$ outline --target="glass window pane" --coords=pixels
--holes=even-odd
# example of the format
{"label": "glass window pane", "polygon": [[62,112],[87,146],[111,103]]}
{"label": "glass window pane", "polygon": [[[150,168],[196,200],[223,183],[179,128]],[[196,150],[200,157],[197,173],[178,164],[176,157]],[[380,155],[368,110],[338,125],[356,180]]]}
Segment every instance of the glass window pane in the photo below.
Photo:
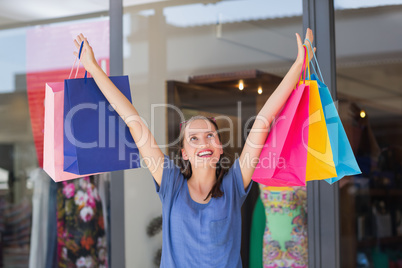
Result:
{"label": "glass window pane", "polygon": [[397,267],[402,261],[401,251],[402,247],[401,201],[402,191],[402,90],[401,86],[402,56],[401,44],[402,40],[402,33],[400,25],[402,21],[402,1],[345,1],[337,0],[335,4],[337,71],[337,85],[340,114],[360,167],[362,171],[361,175],[343,179],[340,183],[341,247],[341,267]]}
{"label": "glass window pane", "polygon": [[[167,1],[141,6],[127,6],[124,10],[124,73],[130,76],[133,100],[134,105],[150,127],[159,145],[172,145],[164,148],[165,152],[174,154],[181,121],[195,115],[214,116],[221,129],[230,128],[221,138],[229,142],[225,150],[232,154],[238,156],[246,138],[247,130],[253,122],[252,117],[256,115],[295,60],[297,52],[295,32],[302,34],[302,1],[254,1],[197,1],[190,3]],[[261,196],[264,200],[263,211],[273,205],[273,212],[269,214],[273,237],[266,233],[266,246],[275,245],[269,250],[264,251],[266,265],[284,265],[293,261],[286,252],[294,250],[301,252],[300,267],[307,267],[307,248],[305,202],[306,192],[301,189],[273,189],[261,187]],[[151,266],[153,260],[160,261],[157,250],[162,246],[161,235],[149,239],[142,230],[156,217],[161,213],[159,200],[154,187],[147,179],[132,179],[139,177],[150,176],[138,170],[126,171],[125,187],[130,194],[126,195],[126,202],[135,213],[126,213],[126,225],[131,226],[126,232],[126,237],[137,237],[126,242],[127,266]],[[248,267],[250,260],[262,261],[262,250],[260,245],[260,256],[252,257],[249,247],[251,223],[254,205],[259,195],[258,185],[256,184],[244,206],[242,254],[244,267]],[[291,221],[299,215],[301,230],[292,237],[291,233],[296,221]],[[291,196],[300,197],[293,208],[289,209]],[[280,252],[284,258],[270,259],[269,254],[277,256],[274,251]],[[144,202],[150,205],[148,210],[142,209]],[[166,108],[166,103],[174,106],[177,110],[170,106]],[[280,230],[281,223],[287,227]],[[242,91],[238,88],[242,84]],[[261,238],[264,234],[262,229]]]}
{"label": "glass window pane", "polygon": [[[47,248],[48,233],[54,234],[55,240],[53,257],[57,258],[57,225],[48,225],[48,210],[52,203],[56,207],[56,203],[48,202],[50,178],[41,168],[43,163],[44,94],[46,82],[61,82],[68,77],[74,58],[73,52],[75,48],[72,42],[74,37],[82,31],[93,37],[92,46],[97,49],[100,63],[105,60],[105,71],[108,71],[109,53],[109,17],[90,16],[86,19],[63,21],[60,17],[80,15],[107,10],[108,5],[79,2],[80,12],[76,8],[76,3],[55,3],[35,1],[1,1],[0,6],[0,82],[0,172],[0,267],[55,267],[51,262],[46,266]],[[62,252],[68,254],[70,262],[75,265],[80,256],[71,255],[71,249],[60,247]],[[57,218],[56,209],[53,214],[56,224]],[[100,264],[99,260],[91,259],[92,263],[96,261]],[[60,254],[60,260],[66,256]],[[75,216],[80,217],[79,211]],[[67,234],[62,232],[61,237]]]}

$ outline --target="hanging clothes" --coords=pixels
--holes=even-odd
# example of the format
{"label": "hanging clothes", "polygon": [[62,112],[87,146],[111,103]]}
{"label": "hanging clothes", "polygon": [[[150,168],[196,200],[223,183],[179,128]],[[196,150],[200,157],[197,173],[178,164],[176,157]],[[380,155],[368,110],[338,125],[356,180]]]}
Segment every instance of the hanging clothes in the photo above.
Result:
{"label": "hanging clothes", "polygon": [[49,189],[48,220],[48,238],[46,254],[46,264],[45,268],[52,268],[57,267],[57,210],[57,190],[58,188],[57,183],[50,179],[49,185]]}
{"label": "hanging clothes", "polygon": [[[111,240],[110,233],[111,235],[110,220],[110,187],[111,173],[102,173],[98,175],[94,175],[96,184],[102,204],[103,211],[104,225],[107,239],[106,240],[107,242],[108,256],[111,256],[111,246],[110,242]],[[109,257],[108,259],[108,264],[109,268],[111,266],[110,259]]]}
{"label": "hanging clothes", "polygon": [[32,218],[32,205],[31,200],[28,200],[25,196],[17,203],[8,203],[3,212],[4,222],[5,227],[1,242],[2,243],[3,259],[3,263],[4,267],[28,267],[29,265],[30,242]]}
{"label": "hanging clothes", "polygon": [[5,212],[8,206],[8,203],[4,194],[4,192],[0,192],[0,267],[4,267],[3,264],[3,235],[6,230],[5,225]]}
{"label": "hanging clothes", "polygon": [[30,268],[45,267],[46,263],[46,259],[48,235],[48,212],[49,188],[50,178],[41,168],[37,168],[31,172],[29,178],[33,184],[32,209],[32,218],[31,239],[30,243],[29,266]]}
{"label": "hanging clothes", "polygon": [[108,267],[107,240],[105,231],[102,204],[97,188],[95,186],[93,177],[86,177],[79,179],[58,183],[57,204],[57,227],[58,245],[57,249],[58,261],[58,267],[66,267],[89,268],[96,267],[103,268]]}
{"label": "hanging clothes", "polygon": [[257,199],[253,212],[251,229],[250,234],[250,253],[249,268],[263,268],[263,236],[264,236],[266,220],[264,205],[259,195]]}
{"label": "hanging clothes", "polygon": [[260,193],[261,199],[264,205],[266,217],[266,225],[263,240],[263,268],[308,268],[308,262],[307,225],[307,198],[306,187],[266,187],[260,184]]}

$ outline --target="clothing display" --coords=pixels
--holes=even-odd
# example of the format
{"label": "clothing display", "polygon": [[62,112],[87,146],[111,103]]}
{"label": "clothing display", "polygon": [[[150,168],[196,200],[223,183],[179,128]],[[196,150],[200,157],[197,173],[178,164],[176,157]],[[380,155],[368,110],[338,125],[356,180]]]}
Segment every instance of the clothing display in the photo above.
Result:
{"label": "clothing display", "polygon": [[30,201],[24,198],[19,202],[15,204],[14,203],[10,203],[6,200],[0,217],[3,219],[4,224],[4,228],[1,239],[3,256],[3,263],[4,267],[25,268],[29,266],[29,249],[31,230],[32,207]]}
{"label": "clothing display", "polygon": [[5,192],[0,191],[0,267],[3,267],[3,242],[2,244],[3,238],[3,234],[5,230],[5,221],[4,212],[7,206],[6,196],[5,198],[4,193]]}
{"label": "clothing display", "polygon": [[95,186],[93,177],[85,177],[79,179],[58,183],[57,202],[57,231],[58,243],[57,247],[58,267],[87,267],[96,267],[103,268],[108,267],[108,260],[106,235],[105,231],[102,204],[97,188]]}
{"label": "clothing display", "polygon": [[32,208],[32,219],[31,236],[29,260],[29,268],[45,267],[46,263],[47,246],[48,238],[48,218],[49,196],[49,186],[50,178],[41,168],[37,168],[31,172],[29,179],[33,182],[34,188],[33,187]]}
{"label": "clothing display", "polygon": [[305,187],[267,187],[260,185],[260,193],[261,199],[264,205],[266,217],[266,225],[263,240],[263,268],[308,268],[308,262],[307,225],[307,195]]}
{"label": "clothing display", "polygon": [[[98,189],[99,194],[102,204],[104,223],[105,230],[106,232],[107,242],[108,256],[111,256],[111,238],[110,233],[111,235],[110,216],[110,187],[111,173],[103,173],[101,174],[93,176],[95,177],[95,182]],[[108,266],[111,267],[110,258],[108,258]]]}
{"label": "clothing display", "polygon": [[46,252],[46,268],[52,268],[57,267],[57,190],[58,188],[57,183],[50,179],[49,185],[49,189],[48,220],[48,239]]}
{"label": "clothing display", "polygon": [[165,155],[162,181],[160,186],[155,182],[155,186],[162,203],[162,215],[163,221],[162,225],[163,238],[161,267],[192,267],[195,263],[199,267],[242,267],[240,254],[241,236],[241,207],[251,187],[252,181],[245,192],[238,158],[223,179],[221,186],[224,196],[217,198],[211,198],[209,202],[205,204],[195,202],[190,195],[187,182],[180,170],[169,157]]}
{"label": "clothing display", "polygon": [[250,251],[249,268],[263,268],[263,239],[265,228],[266,219],[264,206],[260,197],[259,197],[255,205],[252,217],[252,225],[250,235]]}

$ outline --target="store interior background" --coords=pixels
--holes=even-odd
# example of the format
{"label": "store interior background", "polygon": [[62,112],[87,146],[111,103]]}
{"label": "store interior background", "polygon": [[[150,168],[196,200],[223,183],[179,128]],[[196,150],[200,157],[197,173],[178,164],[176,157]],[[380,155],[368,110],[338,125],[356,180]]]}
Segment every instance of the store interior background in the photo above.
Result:
{"label": "store interior background", "polygon": [[[337,91],[339,112],[362,169],[362,176],[344,179],[333,187],[340,187],[341,257],[341,267],[366,267],[365,262],[379,265],[384,258],[391,260],[395,257],[394,251],[402,246],[402,112],[402,30],[402,1],[355,1],[351,3],[339,0],[335,2],[335,12]],[[194,1],[171,1],[124,1],[123,36],[124,73],[130,77],[133,104],[153,129],[158,144],[166,144],[168,127],[165,108],[151,109],[152,105],[166,103],[167,96],[166,81],[173,80],[187,82],[191,76],[255,69],[283,77],[296,57],[295,31],[302,35],[302,2],[284,1],[268,5],[263,1]],[[37,167],[35,148],[33,143],[26,90],[25,67],[26,63],[24,30],[30,22],[54,20],[66,17],[108,11],[108,2],[79,1],[80,11],[76,11],[76,3],[48,3],[12,0],[0,3],[0,134],[0,170],[12,171],[16,179],[12,189],[1,189],[6,187],[5,175],[0,178],[0,195],[7,195],[12,190],[16,203],[33,195],[27,176],[31,170]],[[150,221],[161,214],[161,205],[155,190],[150,173],[146,169],[125,170],[125,235],[126,267],[151,267],[154,255],[161,245],[162,235],[149,238],[145,231]],[[362,110],[366,113],[366,119],[358,119]],[[256,93],[255,99],[267,97]]]}

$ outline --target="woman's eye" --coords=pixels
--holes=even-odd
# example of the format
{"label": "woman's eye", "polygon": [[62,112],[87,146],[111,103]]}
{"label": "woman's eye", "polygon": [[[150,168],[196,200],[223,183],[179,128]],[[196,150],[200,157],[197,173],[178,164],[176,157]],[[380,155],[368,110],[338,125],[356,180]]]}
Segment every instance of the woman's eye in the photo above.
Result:
{"label": "woman's eye", "polygon": [[198,138],[194,137],[190,137],[189,141],[190,139],[190,141],[194,141]]}
{"label": "woman's eye", "polygon": [[209,138],[213,138],[214,136],[214,134],[210,133],[210,135],[209,133],[207,137]]}

